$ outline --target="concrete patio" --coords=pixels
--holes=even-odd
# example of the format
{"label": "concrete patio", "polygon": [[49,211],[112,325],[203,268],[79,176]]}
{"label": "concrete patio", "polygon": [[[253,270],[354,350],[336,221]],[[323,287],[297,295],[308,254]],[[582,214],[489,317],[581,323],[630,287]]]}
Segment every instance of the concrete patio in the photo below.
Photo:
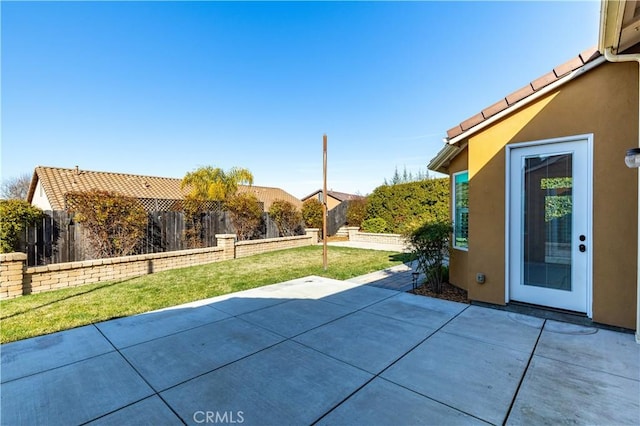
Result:
{"label": "concrete patio", "polygon": [[[376,277],[347,282],[315,277],[301,279],[145,314],[100,323],[50,335],[2,345],[1,423],[5,425],[72,424],[268,424],[404,425],[409,424],[640,424],[640,348],[631,334],[568,324],[504,311],[429,298],[364,284]],[[382,279],[397,275],[388,270]],[[398,267],[397,274],[409,274]]]}

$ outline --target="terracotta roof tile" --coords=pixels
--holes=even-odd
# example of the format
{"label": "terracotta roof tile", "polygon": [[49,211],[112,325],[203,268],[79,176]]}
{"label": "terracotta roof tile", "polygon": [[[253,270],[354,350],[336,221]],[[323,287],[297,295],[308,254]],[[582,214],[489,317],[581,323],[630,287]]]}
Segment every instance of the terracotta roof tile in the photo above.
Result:
{"label": "terracotta roof tile", "polygon": [[565,63],[554,68],[554,73],[559,77],[560,77],[574,70],[579,68],[584,65],[584,64],[579,55],[566,62]]}
{"label": "terracotta roof tile", "polygon": [[557,76],[556,76],[555,72],[552,71],[548,73],[531,82],[531,85],[534,91],[536,91],[552,83],[557,80]]}
{"label": "terracotta roof tile", "polygon": [[471,117],[460,124],[460,126],[463,131],[468,129],[478,124],[484,120],[483,114],[479,113]]}
{"label": "terracotta roof tile", "polygon": [[459,124],[456,126],[452,128],[447,131],[447,135],[449,138],[453,138],[463,133],[463,131]]}
{"label": "terracotta roof tile", "polygon": [[534,93],[534,89],[532,88],[531,84],[527,84],[527,85],[516,91],[512,93],[505,98],[507,102],[510,106]]}
{"label": "terracotta roof tile", "polygon": [[584,51],[579,55],[581,59],[585,64],[590,61],[595,59],[601,55],[597,48],[596,47],[592,47]]}
{"label": "terracotta roof tile", "polygon": [[[182,200],[188,192],[188,188],[181,189],[181,179],[107,172],[81,170],[38,166],[35,170],[27,200],[32,201],[35,189],[35,177],[40,181],[54,210],[65,210],[65,194],[72,191],[86,191],[94,189],[113,191],[131,197],[147,200]],[[301,208],[301,201],[280,188],[253,186],[240,186],[239,192],[253,191],[263,204],[266,211],[276,199],[284,199],[293,203],[297,208]]]}
{"label": "terracotta roof tile", "polygon": [[577,56],[561,65],[557,66],[554,70],[540,77],[502,99],[494,104],[484,109],[481,113],[469,118],[458,125],[448,130],[447,135],[450,140],[460,135],[500,112],[504,111],[520,101],[528,97],[571,72],[576,70],[601,56],[596,47],[592,47],[584,51]]}
{"label": "terracotta roof tile", "polygon": [[481,112],[485,119],[486,119],[494,115],[507,108],[508,108],[508,104],[506,100],[505,99],[501,99],[501,100],[490,106],[486,108]]}

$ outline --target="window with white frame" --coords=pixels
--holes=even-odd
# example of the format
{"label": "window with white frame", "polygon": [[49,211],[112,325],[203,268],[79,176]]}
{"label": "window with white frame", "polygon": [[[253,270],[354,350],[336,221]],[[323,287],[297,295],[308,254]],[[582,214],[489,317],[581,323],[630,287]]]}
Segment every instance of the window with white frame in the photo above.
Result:
{"label": "window with white frame", "polygon": [[453,247],[459,249],[468,250],[468,216],[469,212],[468,203],[468,171],[456,173],[453,174],[453,229]]}

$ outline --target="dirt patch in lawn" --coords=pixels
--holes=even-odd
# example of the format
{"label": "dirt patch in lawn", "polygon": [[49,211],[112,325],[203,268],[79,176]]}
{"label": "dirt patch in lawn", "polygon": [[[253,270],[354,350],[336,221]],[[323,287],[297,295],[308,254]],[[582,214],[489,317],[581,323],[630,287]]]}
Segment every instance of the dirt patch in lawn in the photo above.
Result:
{"label": "dirt patch in lawn", "polygon": [[448,283],[442,283],[442,293],[437,293],[430,289],[428,285],[424,285],[414,290],[409,291],[410,293],[442,299],[456,302],[465,303],[469,303],[467,291]]}

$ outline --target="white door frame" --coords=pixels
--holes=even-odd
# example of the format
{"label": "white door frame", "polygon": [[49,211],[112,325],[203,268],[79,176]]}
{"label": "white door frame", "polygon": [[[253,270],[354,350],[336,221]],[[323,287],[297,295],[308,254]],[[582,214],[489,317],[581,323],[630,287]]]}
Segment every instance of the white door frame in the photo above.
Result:
{"label": "white door frame", "polygon": [[511,195],[511,185],[510,181],[511,171],[511,151],[514,149],[533,146],[548,145],[566,142],[583,142],[587,144],[587,204],[592,207],[586,212],[587,216],[587,234],[589,237],[589,242],[587,252],[587,264],[586,295],[587,317],[592,318],[593,293],[592,289],[593,271],[593,157],[593,134],[582,134],[573,136],[533,141],[506,145],[505,171],[505,303],[510,302],[510,253],[511,221],[510,217]]}

